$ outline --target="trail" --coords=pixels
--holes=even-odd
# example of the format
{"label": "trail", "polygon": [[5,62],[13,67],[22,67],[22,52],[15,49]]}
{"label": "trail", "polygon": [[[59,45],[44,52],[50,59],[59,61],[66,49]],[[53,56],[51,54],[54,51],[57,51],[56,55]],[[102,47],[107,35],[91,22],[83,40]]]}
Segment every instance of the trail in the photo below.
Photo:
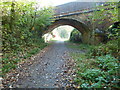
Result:
{"label": "trail", "polygon": [[27,73],[27,76],[19,78],[17,82],[13,85],[16,89],[16,87],[23,88],[49,88],[64,87],[66,86],[66,82],[65,84],[61,79],[61,76],[66,69],[65,64],[67,57],[66,59],[63,57],[66,57],[66,54],[68,51],[67,47],[66,47],[64,42],[62,41],[56,41],[55,43],[51,45],[47,51],[43,56],[38,56],[40,57],[35,58],[34,62],[36,62],[36,63],[32,65],[27,67],[26,70],[21,70],[21,72]]}

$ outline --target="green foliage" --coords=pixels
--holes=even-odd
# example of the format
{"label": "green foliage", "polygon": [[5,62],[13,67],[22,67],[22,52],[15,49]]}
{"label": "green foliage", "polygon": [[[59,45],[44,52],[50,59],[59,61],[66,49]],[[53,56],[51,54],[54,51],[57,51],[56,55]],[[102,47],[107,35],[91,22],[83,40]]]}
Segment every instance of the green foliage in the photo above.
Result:
{"label": "green foliage", "polygon": [[52,12],[52,8],[44,8],[39,10],[36,6],[35,8],[35,2],[30,2],[26,3],[23,1],[19,1],[17,2],[4,2],[2,3],[3,7],[2,6],[3,12],[2,20],[3,34],[3,51],[6,52],[6,51],[8,52],[15,49],[19,48],[24,45],[24,46],[31,45],[32,39],[36,36],[37,36],[41,37],[44,30],[45,26],[49,25],[51,21],[50,22],[50,17],[51,19],[53,13]]}
{"label": "green foliage", "polygon": [[[110,23],[117,22],[118,22],[118,6],[117,8],[118,3],[116,2],[105,2],[107,3],[103,3],[106,5],[101,5],[96,7],[96,11],[93,12],[95,13],[91,16],[89,16],[89,18],[92,23],[92,24],[97,25],[98,24],[99,25],[104,24],[104,20],[107,19],[108,19]],[[93,26],[96,27],[98,26]],[[97,11],[98,10],[100,11]]]}
{"label": "green foliage", "polygon": [[68,33],[64,28],[63,30],[59,30],[59,34],[61,38],[67,38],[68,37]]}
{"label": "green foliage", "polygon": [[[95,56],[94,58],[90,57],[89,57],[91,52],[92,54],[93,52],[94,51],[90,52],[89,51],[93,50],[93,49],[97,51],[99,48],[100,46],[103,49],[105,49],[106,46],[111,47],[115,44],[116,44],[116,41],[115,40],[108,42],[108,43],[113,45],[111,46],[108,45],[107,43],[106,45],[105,47],[105,44],[102,44],[98,46],[87,45],[89,46],[87,47],[84,45],[77,45],[73,47],[71,46],[72,48],[80,46],[82,46],[77,49],[84,50],[81,48],[83,48],[87,49],[88,53],[72,53],[70,54],[75,61],[76,65],[75,67],[76,71],[77,77],[74,78],[74,80],[78,85],[79,86],[81,87],[79,88],[106,88],[111,89],[115,88],[116,89],[120,89],[119,84],[119,78],[120,80],[119,74],[120,66],[119,62],[117,58],[113,57],[115,55],[111,55],[111,53],[103,54]],[[115,52],[113,48],[111,50],[111,52]],[[116,51],[118,49],[117,47]]]}
{"label": "green foliage", "polygon": [[[119,79],[118,74],[119,76],[119,71],[120,67],[118,63],[118,60],[111,56],[111,55],[107,55],[105,56],[97,57],[95,62],[94,60],[94,64],[97,66],[93,66],[92,62],[91,64],[88,64],[88,63],[92,61],[90,60],[89,62],[89,59],[87,60],[88,62],[85,62],[85,60],[86,59],[81,59],[80,63],[81,62],[83,62],[85,63],[80,64],[78,61],[80,60],[78,58],[77,61],[78,59],[77,63],[78,67],[79,65],[79,70],[77,70],[77,77],[78,77],[80,78],[75,78],[75,82],[77,82],[80,86],[82,88],[106,88],[104,87],[109,88],[120,88],[118,85],[119,85],[119,81],[118,81]],[[83,64],[85,64],[84,66],[83,68]],[[81,58],[80,55],[79,58]],[[86,66],[88,67],[86,68],[85,68]],[[89,68],[88,66],[89,65]]]}
{"label": "green foliage", "polygon": [[74,29],[71,33],[70,37],[70,41],[73,42],[79,42],[77,43],[82,42],[81,33],[76,29]]}
{"label": "green foliage", "polygon": [[3,62],[3,66],[2,70],[4,74],[5,73],[15,68],[17,63],[33,55],[34,54],[36,54],[39,50],[43,49],[46,45],[43,40],[42,38],[41,40],[42,35],[45,30],[46,26],[50,25],[51,21],[50,17],[51,18],[53,14],[53,12],[52,7],[46,8],[38,8],[36,4],[38,3],[34,2],[28,2],[28,0],[22,0],[24,1],[19,0],[18,1],[10,2],[4,2],[0,3],[0,7],[2,8],[2,38],[3,46],[2,44],[3,57],[2,64]]}
{"label": "green foliage", "polygon": [[115,71],[118,67],[118,62],[117,64],[118,60],[110,55],[105,55],[107,56],[103,56],[97,57],[97,63],[100,65],[98,66],[104,70],[106,70],[110,71],[115,72]]}
{"label": "green foliage", "polygon": [[[93,79],[99,76],[101,74],[101,70],[97,69],[88,69],[83,73],[81,73],[81,75],[82,77],[90,80],[95,80]],[[93,78],[93,77],[94,77],[94,78]]]}
{"label": "green foliage", "polygon": [[119,37],[120,26],[120,22],[117,22],[115,23],[108,28],[108,29],[109,34],[108,35],[109,39],[118,39]]}
{"label": "green foliage", "polygon": [[94,48],[91,48],[88,54],[91,56],[96,57],[94,56],[99,56],[108,54],[112,54],[113,56],[118,58],[118,57],[120,54],[120,52],[118,46],[118,40],[111,40],[105,44],[101,44],[97,46],[94,46]]}
{"label": "green foliage", "polygon": [[8,72],[12,69],[15,69],[17,65],[18,62],[25,60],[29,58],[33,55],[37,54],[40,50],[47,46],[46,42],[45,44],[43,40],[44,39],[36,39],[34,42],[34,44],[33,42],[31,47],[26,47],[25,49],[25,47],[21,49],[19,49],[13,52],[9,53],[5,53],[3,58],[2,59],[2,66],[3,64],[2,70],[2,74],[0,75],[3,75]]}

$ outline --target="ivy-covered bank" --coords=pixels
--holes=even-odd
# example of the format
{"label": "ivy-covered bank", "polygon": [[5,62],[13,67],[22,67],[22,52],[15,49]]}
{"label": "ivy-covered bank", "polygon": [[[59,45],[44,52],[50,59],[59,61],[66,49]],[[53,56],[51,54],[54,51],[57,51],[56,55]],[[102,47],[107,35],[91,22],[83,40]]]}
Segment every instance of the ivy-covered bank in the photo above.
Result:
{"label": "ivy-covered bank", "polygon": [[45,44],[43,38],[42,40],[42,35],[45,30],[47,25],[50,25],[51,22],[50,19],[52,17],[53,13],[53,11],[51,7],[47,8],[42,8],[38,7],[37,3],[28,1],[29,0],[18,0],[15,2],[16,1],[10,2],[0,2],[0,6],[2,9],[2,55],[2,71],[1,75],[3,75],[8,72],[12,69],[16,68],[16,65],[18,62],[23,60],[38,52],[40,50],[44,48],[47,44]]}

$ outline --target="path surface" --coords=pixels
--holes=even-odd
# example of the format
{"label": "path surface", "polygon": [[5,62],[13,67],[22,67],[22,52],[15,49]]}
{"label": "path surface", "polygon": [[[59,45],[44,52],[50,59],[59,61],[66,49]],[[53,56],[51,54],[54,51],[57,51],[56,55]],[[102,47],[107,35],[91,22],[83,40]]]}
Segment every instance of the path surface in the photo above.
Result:
{"label": "path surface", "polygon": [[62,87],[66,86],[66,83],[63,83],[62,79],[61,81],[61,77],[60,75],[64,73],[62,72],[66,72],[65,62],[67,58],[63,58],[66,57],[66,52],[67,54],[68,50],[63,41],[58,41],[56,42],[50,46],[46,53],[42,56],[40,56],[35,59],[37,61],[35,61],[36,63],[28,67],[24,70],[21,70],[21,72],[27,73],[27,76],[25,77],[21,77],[20,79],[20,76],[18,80],[14,85],[14,87],[25,88],[49,88]]}

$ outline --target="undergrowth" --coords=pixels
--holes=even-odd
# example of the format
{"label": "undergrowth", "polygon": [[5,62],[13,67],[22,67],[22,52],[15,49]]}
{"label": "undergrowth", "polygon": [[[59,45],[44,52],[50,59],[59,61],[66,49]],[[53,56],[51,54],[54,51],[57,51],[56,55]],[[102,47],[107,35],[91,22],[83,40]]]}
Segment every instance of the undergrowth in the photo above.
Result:
{"label": "undergrowth", "polygon": [[118,50],[119,50],[116,43],[118,41],[113,41],[115,40],[111,41],[110,41],[106,44],[101,44],[97,46],[81,44],[80,45],[76,44],[72,44],[67,46],[71,48],[76,48],[81,50],[86,49],[86,52],[84,53],[70,53],[70,54],[73,58],[75,61],[76,65],[75,67],[77,76],[74,79],[75,83],[81,88],[101,88],[116,89],[120,89],[119,84],[120,75],[119,71],[120,69],[120,65],[118,59],[119,54]]}
{"label": "undergrowth", "polygon": [[34,41],[32,45],[28,47],[27,45],[27,47],[23,47],[19,48],[16,50],[12,51],[8,53],[3,53],[2,64],[2,72],[0,74],[1,76],[5,76],[5,74],[12,70],[13,68],[14,70],[17,66],[18,62],[23,61],[30,58],[31,56],[36,54],[42,49],[48,45],[45,43],[44,42],[42,39],[36,39],[38,40]]}

